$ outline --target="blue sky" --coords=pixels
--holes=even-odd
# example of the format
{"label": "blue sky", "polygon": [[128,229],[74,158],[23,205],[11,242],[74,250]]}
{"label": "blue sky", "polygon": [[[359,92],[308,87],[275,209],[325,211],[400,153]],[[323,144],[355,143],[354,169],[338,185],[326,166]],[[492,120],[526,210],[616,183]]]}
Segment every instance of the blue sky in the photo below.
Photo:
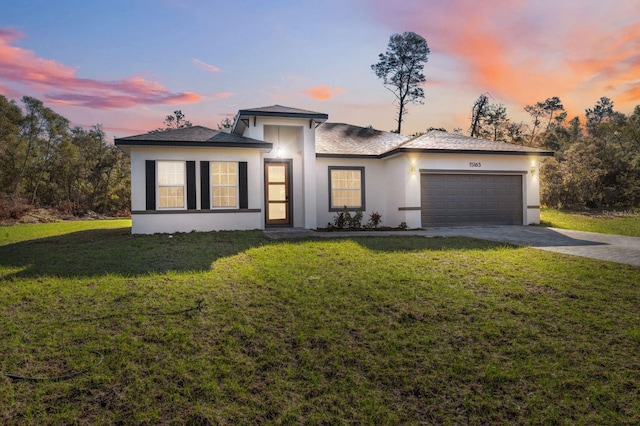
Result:
{"label": "blue sky", "polygon": [[279,104],[329,113],[329,120],[389,130],[395,128],[394,96],[385,89],[369,67],[386,48],[390,34],[413,30],[427,39],[432,53],[424,70],[427,77],[425,105],[411,106],[402,132],[408,134],[431,127],[468,128],[471,105],[481,93],[490,92],[495,102],[504,103],[513,121],[528,121],[523,106],[559,95],[572,116],[581,114],[602,96],[612,97],[618,110],[629,113],[640,101],[640,2],[636,0],[586,1],[497,0],[479,7],[477,1],[463,0],[445,2],[433,0],[202,1],[180,0],[142,1],[26,1],[3,4],[0,16],[0,94],[18,100],[23,94],[38,97],[48,106],[70,119],[74,125],[102,124],[110,137],[141,133],[161,126],[164,116],[179,108],[193,123],[212,127],[239,109]]}

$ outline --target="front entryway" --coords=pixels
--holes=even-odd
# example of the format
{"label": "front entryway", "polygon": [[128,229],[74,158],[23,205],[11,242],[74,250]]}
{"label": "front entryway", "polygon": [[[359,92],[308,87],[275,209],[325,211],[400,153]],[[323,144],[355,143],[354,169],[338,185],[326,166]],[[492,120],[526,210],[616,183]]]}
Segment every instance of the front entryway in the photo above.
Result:
{"label": "front entryway", "polygon": [[291,226],[291,204],[290,200],[291,188],[291,181],[290,177],[291,167],[291,161],[279,160],[275,161],[265,161],[265,222],[266,226]]}

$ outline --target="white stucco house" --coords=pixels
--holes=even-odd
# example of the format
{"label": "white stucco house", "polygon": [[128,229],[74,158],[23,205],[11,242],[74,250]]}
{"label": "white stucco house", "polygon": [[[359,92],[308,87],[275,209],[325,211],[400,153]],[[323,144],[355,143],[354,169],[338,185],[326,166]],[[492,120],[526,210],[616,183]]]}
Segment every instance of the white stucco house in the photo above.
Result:
{"label": "white stucco house", "polygon": [[501,142],[494,142],[438,131],[412,137],[345,124],[327,122],[328,114],[275,105],[266,107],[239,110],[230,133],[198,126],[120,138],[114,142],[131,157],[132,232],[138,234],[200,231],[265,229],[271,227],[295,227],[311,229],[325,227],[344,206],[353,211],[363,210],[365,221],[373,211],[381,214],[383,226],[397,226],[404,221],[409,228],[483,224],[534,224],[540,221],[538,166],[541,157],[554,155],[549,151]]}

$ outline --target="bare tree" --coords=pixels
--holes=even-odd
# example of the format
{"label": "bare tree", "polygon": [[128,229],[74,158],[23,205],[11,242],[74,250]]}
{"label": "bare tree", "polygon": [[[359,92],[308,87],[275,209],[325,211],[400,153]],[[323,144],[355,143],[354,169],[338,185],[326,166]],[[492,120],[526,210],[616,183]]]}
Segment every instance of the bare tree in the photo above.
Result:
{"label": "bare tree", "polygon": [[533,125],[531,129],[531,135],[529,141],[530,145],[533,145],[534,137],[535,139],[536,132],[541,123],[540,118],[545,115],[544,104],[543,102],[538,102],[533,105],[528,105],[524,108],[526,112],[530,114],[533,120],[532,123]]}
{"label": "bare tree", "polygon": [[473,105],[471,115],[471,126],[469,130],[471,137],[477,137],[479,136],[483,118],[487,107],[489,103],[488,95],[489,94],[485,93],[480,95]]}

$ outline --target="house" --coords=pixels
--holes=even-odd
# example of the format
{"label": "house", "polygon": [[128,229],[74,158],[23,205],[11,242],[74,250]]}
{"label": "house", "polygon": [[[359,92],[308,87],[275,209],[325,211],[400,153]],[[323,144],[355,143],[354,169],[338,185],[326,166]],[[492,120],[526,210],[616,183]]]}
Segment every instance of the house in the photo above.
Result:
{"label": "house", "polygon": [[327,123],[328,114],[275,105],[267,107],[239,110],[230,133],[198,126],[120,138],[114,142],[131,157],[132,233],[145,233],[262,229],[272,227],[296,227],[313,229],[326,226],[345,206],[352,211],[363,210],[365,221],[372,212],[381,213],[384,226],[397,226],[403,222],[410,228],[438,226],[489,224],[539,224],[539,159],[554,153],[539,149],[436,131],[413,137],[340,123]]}

